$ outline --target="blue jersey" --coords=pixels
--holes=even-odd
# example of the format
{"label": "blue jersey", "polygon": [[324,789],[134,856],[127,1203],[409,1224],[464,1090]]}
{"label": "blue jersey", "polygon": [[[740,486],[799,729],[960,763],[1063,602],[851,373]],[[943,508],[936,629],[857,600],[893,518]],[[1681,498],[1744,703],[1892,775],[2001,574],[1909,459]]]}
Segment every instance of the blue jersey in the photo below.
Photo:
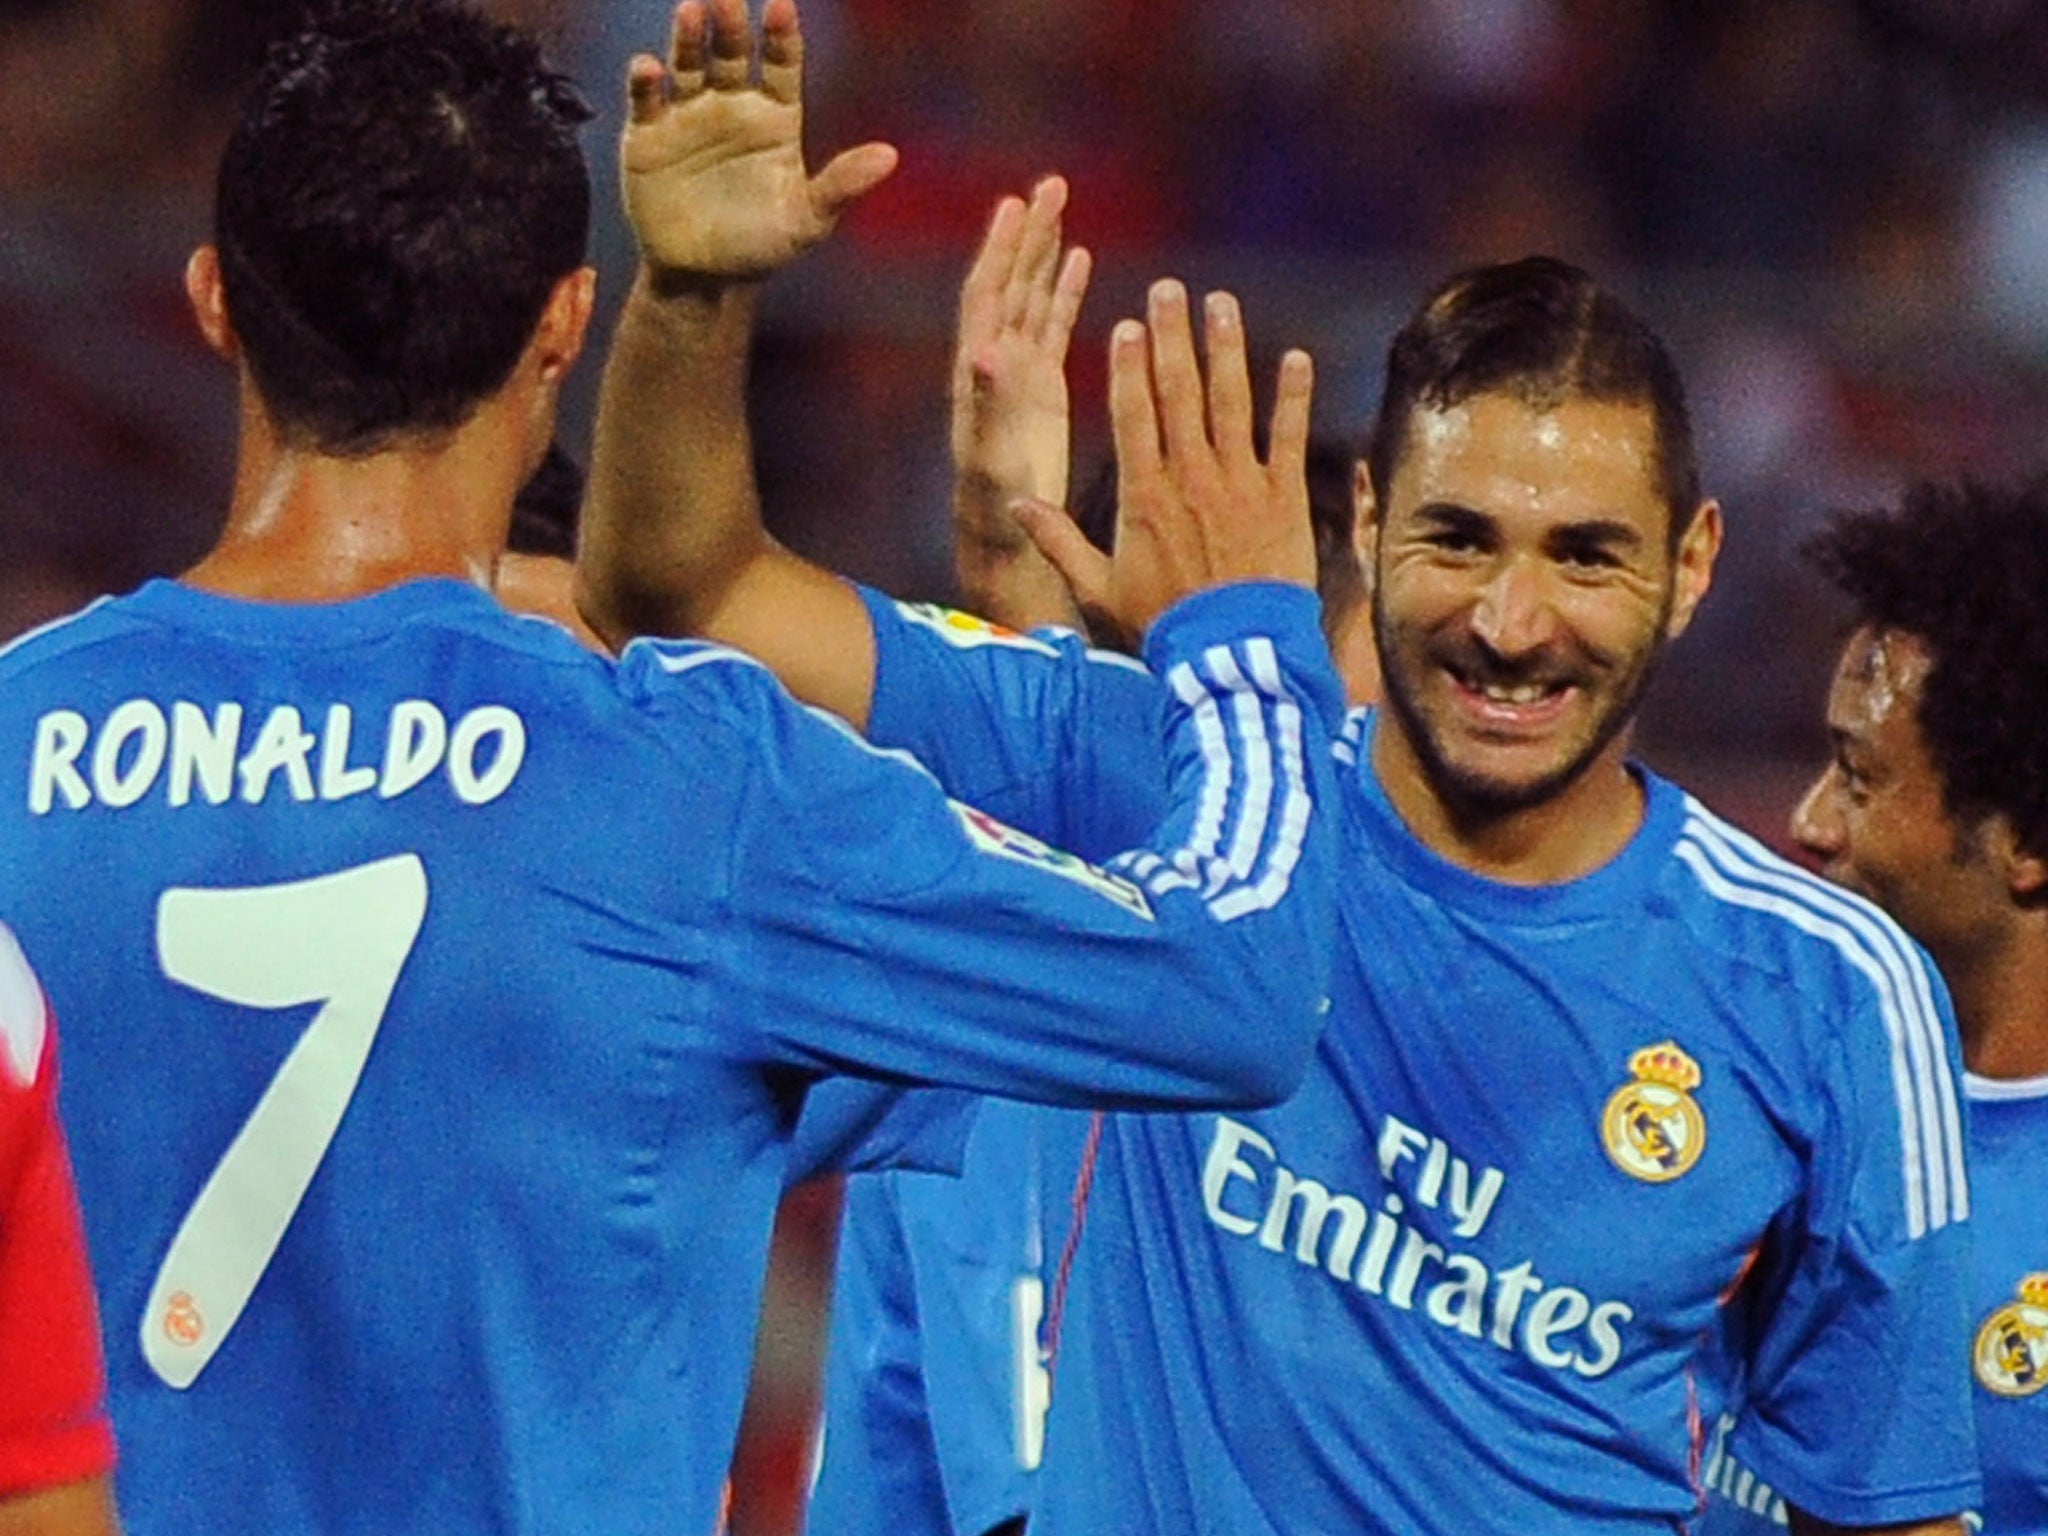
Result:
{"label": "blue jersey", "polygon": [[[1161,621],[1177,809],[1119,871],[1087,865],[945,798],[926,773],[794,704],[759,666],[714,646],[637,645],[616,665],[456,582],[416,582],[346,605],[246,604],[159,582],[30,637],[0,656],[0,759],[13,783],[0,851],[0,891],[71,1035],[63,1097],[103,1305],[125,1512],[134,1532],[664,1532],[712,1527],[746,1377],[770,1219],[807,1085],[841,1070],[1067,1101],[1193,1102],[1277,1096],[1305,1063],[1323,995],[1312,946],[1327,943],[1330,817],[1303,819],[1326,737],[1293,690],[1333,691],[1310,602],[1259,587],[1195,598]],[[1250,862],[1206,856],[1216,812]]]}
{"label": "blue jersey", "polygon": [[[1046,1306],[1060,1291],[1072,1200],[1089,1116],[993,1099],[981,1106],[957,1177],[888,1173],[848,1182],[833,1295],[825,1384],[824,1455],[805,1528],[815,1536],[853,1536],[886,1528],[898,1536],[974,1536],[1028,1513],[1040,1461],[1048,1390]],[[1157,699],[1143,664],[1053,633],[1019,636],[940,607],[894,604],[868,593],[885,622],[909,622],[954,649],[1016,649],[1042,658],[1072,652],[1082,663],[1039,675],[1073,693],[1055,707],[1024,692],[1011,699],[1020,728],[990,732],[970,717],[942,755],[951,792],[1058,841],[1075,832],[1101,840],[1121,824],[1140,836],[1156,817],[1161,786],[1106,769],[1126,742],[1156,736]],[[1107,791],[1085,809],[1061,791],[1065,768],[1076,753],[1100,754],[1105,770],[1092,776]],[[1022,723],[1042,708],[1052,718],[1098,722],[1086,740],[1041,736]]]}
{"label": "blue jersey", "polygon": [[[2037,1536],[2048,1531],[2048,1202],[2042,1199],[2043,1164],[2048,1158],[2048,1079],[1997,1081],[1971,1077],[1965,1080],[1971,1110],[1968,1142],[1976,1235],[1969,1368],[1984,1499],[1969,1523],[1989,1536]],[[1733,1415],[1722,1427],[1727,1436],[1708,1466],[1715,1501],[1702,1530],[1716,1536],[1764,1536],[1787,1523],[1784,1500],[1758,1472],[1770,1465],[1746,1449]]]}
{"label": "blue jersey", "polygon": [[1028,1514],[1043,1442],[1050,1383],[1045,1332],[1048,1300],[1057,1293],[1076,1179],[1091,1122],[1086,1114],[994,1099],[980,1104],[957,1176],[894,1171],[848,1180],[833,1298],[826,1377],[823,1457],[805,1529],[813,1536],[853,1536],[886,1528],[896,1536],[975,1536]]}
{"label": "blue jersey", "polygon": [[[1702,1502],[1703,1431],[1744,1378],[1757,1437],[1796,1503],[1836,1524],[1879,1524],[1953,1513],[1975,1499],[1974,1451],[1962,1383],[1942,1363],[1965,1349],[1966,1189],[1948,999],[1925,956],[1876,909],[1787,865],[1646,771],[1644,824],[1608,867],[1558,887],[1505,887],[1444,862],[1411,837],[1370,770],[1372,716],[1357,715],[1340,745],[1346,841],[1334,1013],[1304,1087],[1264,1113],[1110,1118],[1061,1343],[1034,1536],[1084,1532],[1642,1532],[1682,1527]],[[1018,772],[1058,776],[1077,805],[1157,780],[1128,727],[1141,705],[1101,706],[1117,675],[1066,651],[962,645],[921,618],[873,602],[881,668],[872,730],[949,775],[955,754],[986,746]],[[1095,710],[1117,747],[1088,742]]]}

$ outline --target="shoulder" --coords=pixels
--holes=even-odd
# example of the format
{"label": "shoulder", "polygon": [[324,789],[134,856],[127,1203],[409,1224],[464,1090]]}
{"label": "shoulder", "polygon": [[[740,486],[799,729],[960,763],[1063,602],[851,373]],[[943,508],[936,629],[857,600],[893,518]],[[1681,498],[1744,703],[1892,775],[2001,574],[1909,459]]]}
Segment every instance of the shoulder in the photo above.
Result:
{"label": "shoulder", "polygon": [[102,597],[74,612],[59,617],[27,631],[0,645],[0,676],[14,676],[87,647],[130,632],[136,625],[120,598]]}
{"label": "shoulder", "polygon": [[1921,948],[1877,905],[1791,862],[1687,796],[1683,824],[1672,847],[1672,867],[1666,884],[1678,909],[1704,941],[1721,947],[1732,962],[1770,972],[1806,994],[1866,996],[1888,1008],[1936,1013],[1937,978]]}

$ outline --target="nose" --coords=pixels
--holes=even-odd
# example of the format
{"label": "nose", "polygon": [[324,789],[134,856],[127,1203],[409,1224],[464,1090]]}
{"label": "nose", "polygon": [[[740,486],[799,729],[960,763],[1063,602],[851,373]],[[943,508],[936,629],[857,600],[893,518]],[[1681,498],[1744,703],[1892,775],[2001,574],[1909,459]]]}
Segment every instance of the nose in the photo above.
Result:
{"label": "nose", "polygon": [[1471,625],[1474,632],[1497,656],[1513,658],[1542,648],[1555,637],[1556,615],[1545,578],[1529,562],[1518,558],[1505,559],[1485,583],[1472,610]]}
{"label": "nose", "polygon": [[1841,853],[1844,845],[1844,822],[1840,811],[1836,768],[1830,764],[1812,783],[1794,809],[1788,829],[1796,844],[1822,861],[1832,859]]}

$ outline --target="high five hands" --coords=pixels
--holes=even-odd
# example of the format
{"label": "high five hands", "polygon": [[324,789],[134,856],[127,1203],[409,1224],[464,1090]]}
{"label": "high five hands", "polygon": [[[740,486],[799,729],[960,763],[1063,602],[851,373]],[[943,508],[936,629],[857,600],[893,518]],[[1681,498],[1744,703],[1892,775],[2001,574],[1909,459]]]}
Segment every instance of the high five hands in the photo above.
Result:
{"label": "high five hands", "polygon": [[765,0],[757,44],[745,0],[684,0],[675,11],[669,60],[639,55],[629,65],[629,115],[621,150],[624,202],[647,268],[656,276],[731,281],[761,280],[826,237],[849,205],[884,180],[896,168],[897,151],[885,143],[868,143],[837,155],[813,177],[805,166],[802,148],[802,39],[796,0]]}
{"label": "high five hands", "polygon": [[1097,638],[1128,644],[1176,601],[1204,588],[1240,581],[1274,580],[1313,587],[1316,567],[1305,468],[1313,377],[1307,353],[1289,349],[1281,361],[1265,462],[1256,453],[1244,327],[1238,301],[1225,292],[1205,298],[1203,336],[1207,373],[1198,365],[1186,289],[1169,278],[1149,289],[1147,322],[1125,320],[1114,327],[1110,344],[1110,411],[1119,478],[1115,554],[1096,551],[1067,514],[1043,502],[1022,502],[1015,510],[1034,543],[1062,573]]}

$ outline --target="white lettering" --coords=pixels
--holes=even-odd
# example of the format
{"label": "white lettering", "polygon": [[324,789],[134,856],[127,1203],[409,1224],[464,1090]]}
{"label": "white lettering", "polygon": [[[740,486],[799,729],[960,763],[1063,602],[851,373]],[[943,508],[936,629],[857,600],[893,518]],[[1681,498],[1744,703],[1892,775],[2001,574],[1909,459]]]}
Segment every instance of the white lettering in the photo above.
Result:
{"label": "white lettering", "polygon": [[395,704],[391,716],[378,792],[381,798],[391,799],[419,785],[439,767],[446,748],[448,732],[445,717],[432,702],[414,699]]}
{"label": "white lettering", "polygon": [[1424,1263],[1431,1258],[1441,1261],[1444,1257],[1444,1249],[1426,1240],[1418,1230],[1410,1226],[1404,1230],[1402,1246],[1391,1285],[1385,1297],[1393,1305],[1403,1310],[1412,1310],[1413,1293]]}
{"label": "white lettering", "polygon": [[1530,1308],[1524,1335],[1525,1352],[1538,1363],[1556,1369],[1572,1365],[1575,1356],[1552,1347],[1551,1340],[1576,1328],[1587,1321],[1590,1311],[1589,1301],[1584,1293],[1570,1287],[1557,1287],[1545,1291]]}
{"label": "white lettering", "polygon": [[76,810],[90,803],[90,790],[76,765],[89,737],[90,727],[85,717],[73,711],[60,709],[43,714],[37,722],[30,766],[28,801],[31,815],[48,815],[57,795],[61,793],[68,808]]}
{"label": "white lettering", "polygon": [[348,761],[352,731],[352,711],[347,704],[335,703],[328,708],[321,744],[320,771],[320,798],[325,801],[338,801],[368,790],[378,783],[378,774],[376,768],[366,765],[349,766]]}
{"label": "white lettering", "polygon": [[[112,711],[102,729],[94,751],[92,777],[94,790],[100,802],[115,808],[129,807],[145,795],[163,766],[167,743],[167,727],[160,708],[148,699],[127,700]],[[122,754],[132,739],[137,747],[125,771],[121,767]]]}
{"label": "white lettering", "polygon": [[243,714],[242,704],[227,701],[217,706],[211,724],[200,707],[184,700],[173,704],[168,801],[173,808],[190,804],[195,779],[207,802],[218,807],[231,797]]}
{"label": "white lettering", "polygon": [[[1483,1258],[1448,1248],[1407,1215],[1430,1209],[1422,1194],[1440,1195],[1461,1232],[1485,1225],[1506,1181],[1500,1170],[1489,1167],[1478,1181],[1445,1142],[1389,1116],[1375,1148],[1378,1162],[1391,1172],[1407,1161],[1416,1164],[1417,1193],[1382,1188],[1379,1209],[1285,1165],[1272,1141],[1243,1123],[1219,1115],[1201,1177],[1205,1213],[1218,1228],[1375,1297],[1402,1311],[1419,1311],[1436,1325],[1517,1353],[1551,1370],[1570,1370],[1591,1380],[1615,1368],[1626,1350],[1622,1327],[1635,1316],[1632,1306],[1616,1300],[1595,1305],[1585,1292],[1539,1278],[1530,1259],[1495,1272]],[[1265,1207],[1259,1219],[1225,1204],[1234,1178],[1243,1180]]]}
{"label": "white lettering", "polygon": [[1483,1334],[1484,1300],[1490,1276],[1484,1264],[1469,1255],[1452,1253],[1443,1262],[1458,1278],[1442,1281],[1432,1288],[1426,1302],[1426,1314],[1442,1325],[1452,1327],[1476,1339]]}
{"label": "white lettering", "polygon": [[1395,1166],[1403,1159],[1414,1159],[1416,1149],[1426,1146],[1430,1138],[1390,1114],[1384,1121],[1378,1145],[1378,1159],[1382,1178],[1393,1183]]}
{"label": "white lettering", "polygon": [[1481,1177],[1476,1191],[1470,1189],[1470,1170],[1463,1158],[1453,1160],[1449,1207],[1456,1221],[1455,1230],[1459,1236],[1469,1238],[1477,1235],[1484,1225],[1504,1184],[1504,1174],[1497,1168],[1489,1167]]}
{"label": "white lettering", "polygon": [[[507,707],[491,705],[469,711],[457,725],[449,748],[448,765],[450,781],[458,797],[470,805],[485,805],[505,792],[522,766],[526,748],[525,724],[519,715]],[[479,775],[474,763],[480,743],[491,735],[498,738],[489,769]]]}
{"label": "white lettering", "polygon": [[1262,1246],[1273,1252],[1285,1252],[1285,1230],[1294,1201],[1300,1200],[1301,1217],[1296,1236],[1296,1258],[1303,1264],[1315,1266],[1323,1227],[1334,1210],[1339,1216],[1339,1228],[1324,1266],[1334,1278],[1349,1280],[1352,1264],[1366,1227],[1367,1213],[1361,1201],[1347,1195],[1332,1195],[1328,1188],[1316,1180],[1299,1178],[1290,1169],[1277,1168],[1274,1195],[1258,1238]]}
{"label": "white lettering", "polygon": [[1405,1208],[1399,1195],[1390,1192],[1384,1197],[1384,1211],[1374,1213],[1364,1261],[1360,1266],[1357,1275],[1357,1284],[1361,1289],[1376,1295],[1381,1293],[1385,1272],[1401,1225],[1394,1219]]}
{"label": "white lettering", "polygon": [[1504,1349],[1513,1349],[1512,1334],[1523,1298],[1543,1290],[1543,1282],[1534,1276],[1532,1261],[1525,1260],[1514,1267],[1500,1271],[1496,1277],[1498,1283],[1494,1307],[1493,1342]]}
{"label": "white lettering", "polygon": [[1257,1172],[1237,1155],[1238,1148],[1251,1144],[1269,1158],[1274,1154],[1272,1144],[1249,1127],[1224,1116],[1218,1116],[1215,1135],[1204,1167],[1203,1190],[1205,1210],[1216,1225],[1237,1235],[1250,1235],[1259,1228],[1256,1220],[1229,1212],[1223,1205],[1223,1192],[1230,1177],[1241,1177],[1256,1186]]}
{"label": "white lettering", "polygon": [[1603,1375],[1619,1361],[1622,1347],[1617,1324],[1633,1319],[1633,1309],[1625,1303],[1609,1301],[1593,1309],[1587,1330],[1598,1347],[1598,1353],[1574,1358],[1572,1369],[1588,1379]]}
{"label": "white lettering", "polygon": [[252,805],[263,802],[273,775],[283,769],[291,797],[300,802],[313,800],[315,793],[308,759],[316,739],[304,730],[298,709],[290,705],[275,706],[261,728],[254,744],[239,764],[242,800]]}
{"label": "white lettering", "polygon": [[507,793],[522,770],[530,743],[524,718],[506,705],[484,704],[463,714],[452,729],[440,708],[425,699],[402,700],[388,712],[378,766],[375,751],[365,744],[366,762],[351,762],[358,721],[350,704],[322,704],[318,735],[306,727],[299,705],[272,706],[248,747],[243,749],[244,703],[224,700],[209,707],[184,699],[167,704],[139,697],[118,703],[98,723],[75,709],[53,709],[37,718],[27,768],[27,801],[31,815],[44,816],[60,805],[75,812],[96,804],[119,811],[151,800],[162,785],[162,803],[172,808],[225,805],[238,798],[251,805],[264,803],[279,775],[295,802],[340,802],[375,789],[387,800],[421,786],[443,768],[455,799],[472,806],[487,805]]}

